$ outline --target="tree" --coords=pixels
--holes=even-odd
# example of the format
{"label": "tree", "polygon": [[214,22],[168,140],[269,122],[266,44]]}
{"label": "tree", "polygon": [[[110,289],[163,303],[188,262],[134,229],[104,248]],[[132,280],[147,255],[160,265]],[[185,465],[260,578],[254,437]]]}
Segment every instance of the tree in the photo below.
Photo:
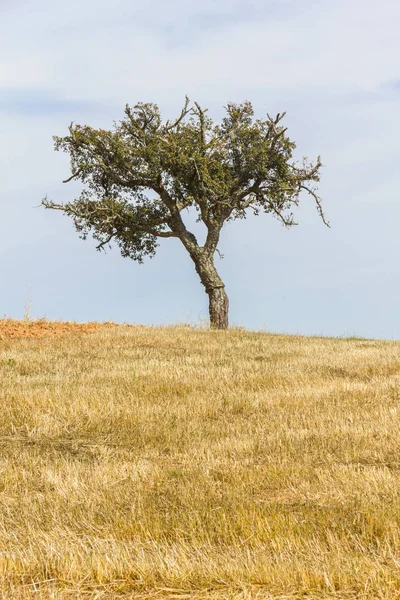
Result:
{"label": "tree", "polygon": [[[281,121],[286,113],[278,114],[275,118],[255,119],[251,102],[239,104],[229,103],[225,108],[226,116],[216,125],[198,103],[191,106],[188,97],[176,121],[163,122],[157,104],[140,103],[131,108],[127,104],[123,121],[115,122],[112,130],[96,129],[71,123],[68,136],[54,137],[55,149],[67,152],[70,156],[72,175],[64,181],[79,180],[85,185],[78,198],[65,204],[57,204],[45,198],[42,202],[45,208],[61,210],[73,219],[75,227],[84,240],[91,231],[98,243],[97,249],[102,250],[113,241],[119,246],[122,255],[142,263],[144,256],[154,256],[160,238],[178,238],[188,252],[209,298],[210,323],[212,328],[224,329],[228,327],[228,299],[223,281],[217,271],[214,260],[223,226],[226,222],[245,217],[248,209],[257,215],[262,211],[274,215],[287,227],[295,225],[291,209],[299,204],[299,195],[303,190],[312,196],[320,216],[327,225],[314,182],[319,182],[320,156],[314,165],[303,159],[301,166],[291,161],[295,144],[287,136]],[[207,236],[202,246],[184,223],[181,212],[192,207],[197,211],[197,221],[203,221]]]}

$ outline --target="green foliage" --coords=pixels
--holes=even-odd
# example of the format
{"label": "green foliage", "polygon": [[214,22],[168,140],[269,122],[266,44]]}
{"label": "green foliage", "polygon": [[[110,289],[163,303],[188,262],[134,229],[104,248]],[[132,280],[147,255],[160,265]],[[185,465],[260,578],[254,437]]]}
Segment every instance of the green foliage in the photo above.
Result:
{"label": "green foliage", "polygon": [[79,178],[85,186],[78,198],[64,205],[44,199],[42,204],[47,208],[57,209],[72,217],[76,228],[84,239],[90,231],[98,242],[97,249],[102,249],[113,240],[117,242],[123,255],[142,262],[144,255],[154,255],[159,237],[178,237],[190,253],[195,253],[198,246],[196,238],[185,228],[180,211],[193,206],[209,232],[203,250],[211,256],[217,249],[219,234],[224,222],[246,216],[246,211],[271,213],[288,226],[295,225],[291,209],[299,204],[299,194],[304,190],[313,197],[321,217],[325,221],[320,202],[312,183],[319,181],[320,159],[313,165],[304,161],[300,167],[291,160],[295,144],[290,140],[281,124],[284,113],[275,118],[255,119],[251,103],[236,104],[230,103],[226,106],[226,117],[217,125],[196,102],[192,107],[186,97],[185,107],[174,122],[163,122],[156,104],[140,103],[131,108],[126,106],[123,121],[115,122],[112,131],[71,124],[67,137],[55,137],[55,149],[67,152],[70,157],[72,174],[66,182]]}

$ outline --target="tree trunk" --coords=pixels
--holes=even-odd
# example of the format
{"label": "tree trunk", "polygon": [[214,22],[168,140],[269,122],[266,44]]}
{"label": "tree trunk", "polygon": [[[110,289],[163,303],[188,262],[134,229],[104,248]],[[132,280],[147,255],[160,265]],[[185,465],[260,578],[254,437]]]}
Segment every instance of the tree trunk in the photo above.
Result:
{"label": "tree trunk", "polygon": [[229,302],[228,297],[225,291],[225,286],[215,267],[213,260],[207,253],[199,253],[197,250],[196,254],[190,253],[197,272],[209,298],[209,307],[210,327],[213,329],[228,329],[228,320]]}
{"label": "tree trunk", "polygon": [[216,288],[210,288],[207,292],[209,299],[209,305],[210,327],[213,329],[228,329],[228,322],[229,300],[224,287],[218,287]]}

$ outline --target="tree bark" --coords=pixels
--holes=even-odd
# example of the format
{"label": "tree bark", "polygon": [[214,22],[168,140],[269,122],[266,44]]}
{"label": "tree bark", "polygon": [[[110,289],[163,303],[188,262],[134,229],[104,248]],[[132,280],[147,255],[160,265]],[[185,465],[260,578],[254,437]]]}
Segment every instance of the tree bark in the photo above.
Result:
{"label": "tree bark", "polygon": [[228,329],[228,323],[229,301],[224,287],[219,287],[217,288],[212,288],[207,291],[209,298],[209,305],[210,327],[213,329]]}
{"label": "tree bark", "polygon": [[213,258],[206,252],[197,251],[196,253],[190,253],[192,259],[194,263],[197,272],[209,298],[209,307],[210,327],[213,329],[228,329],[228,324],[229,302],[228,297],[225,291],[225,286],[214,265]]}

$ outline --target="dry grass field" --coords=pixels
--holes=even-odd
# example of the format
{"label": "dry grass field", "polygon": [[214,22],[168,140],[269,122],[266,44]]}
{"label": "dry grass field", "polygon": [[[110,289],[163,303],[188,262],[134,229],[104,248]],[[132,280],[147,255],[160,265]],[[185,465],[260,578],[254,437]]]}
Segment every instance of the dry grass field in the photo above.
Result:
{"label": "dry grass field", "polygon": [[99,326],[87,329],[59,324],[63,335],[32,335],[32,325],[9,323],[0,328],[0,593],[1,599],[112,599],[116,598],[187,599],[391,599],[400,598],[400,342],[307,338],[253,333],[238,329],[222,332],[184,327]]}

